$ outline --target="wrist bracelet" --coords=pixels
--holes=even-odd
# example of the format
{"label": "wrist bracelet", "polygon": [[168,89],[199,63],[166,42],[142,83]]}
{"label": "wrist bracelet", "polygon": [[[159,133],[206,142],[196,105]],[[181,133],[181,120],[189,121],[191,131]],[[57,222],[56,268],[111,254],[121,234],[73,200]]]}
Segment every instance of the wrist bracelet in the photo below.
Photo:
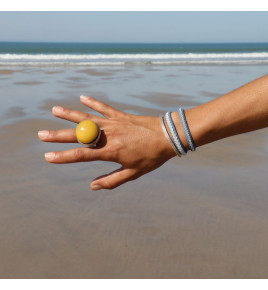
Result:
{"label": "wrist bracelet", "polygon": [[194,141],[190,132],[190,130],[187,122],[186,119],[185,115],[184,110],[181,106],[178,110],[179,115],[182,126],[188,143],[189,147],[191,151],[195,151],[196,149],[196,147]]}
{"label": "wrist bracelet", "polygon": [[178,156],[179,157],[181,157],[181,155],[177,149],[174,145],[171,139],[172,138],[170,138],[164,123],[163,116],[159,116],[161,124],[163,131],[171,146],[175,152]]}
{"label": "wrist bracelet", "polygon": [[165,115],[165,119],[166,121],[171,135],[177,150],[178,150],[181,155],[186,155],[187,153],[187,151],[183,145],[180,139],[174,124],[171,116],[171,112],[167,112]]}

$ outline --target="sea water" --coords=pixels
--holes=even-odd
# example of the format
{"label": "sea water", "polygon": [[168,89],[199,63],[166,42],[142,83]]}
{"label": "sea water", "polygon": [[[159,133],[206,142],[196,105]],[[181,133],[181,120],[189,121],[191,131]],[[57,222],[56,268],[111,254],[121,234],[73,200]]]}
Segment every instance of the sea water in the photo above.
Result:
{"label": "sea water", "polygon": [[102,66],[106,65],[111,66],[140,65],[165,65],[210,64],[268,64],[268,43],[54,43],[12,42],[0,42],[0,65],[23,65],[84,66]]}

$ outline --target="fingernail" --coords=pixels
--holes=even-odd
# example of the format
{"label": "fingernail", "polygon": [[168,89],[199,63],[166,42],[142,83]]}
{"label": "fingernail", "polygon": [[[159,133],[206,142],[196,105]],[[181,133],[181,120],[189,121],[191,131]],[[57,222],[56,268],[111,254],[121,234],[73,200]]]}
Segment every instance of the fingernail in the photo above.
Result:
{"label": "fingernail", "polygon": [[46,160],[50,161],[54,159],[56,154],[53,152],[47,152],[49,153],[45,153],[45,156]]}
{"label": "fingernail", "polygon": [[93,185],[90,187],[94,190],[98,190],[102,189],[101,185]]}
{"label": "fingernail", "polygon": [[80,100],[88,101],[89,99],[89,97],[82,95],[80,96]]}
{"label": "fingernail", "polygon": [[49,131],[45,130],[41,131],[38,131],[38,134],[39,138],[42,138],[40,139],[45,138],[49,135]]}
{"label": "fingernail", "polygon": [[63,110],[63,108],[59,106],[54,106],[52,109],[53,112],[56,113],[61,113]]}

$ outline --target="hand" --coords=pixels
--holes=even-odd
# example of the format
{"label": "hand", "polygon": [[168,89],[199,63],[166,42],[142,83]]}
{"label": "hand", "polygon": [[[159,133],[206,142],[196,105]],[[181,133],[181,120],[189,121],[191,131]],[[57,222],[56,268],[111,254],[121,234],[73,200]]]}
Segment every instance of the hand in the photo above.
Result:
{"label": "hand", "polygon": [[[105,189],[112,189],[128,181],[133,180],[157,168],[175,155],[171,147],[162,130],[159,118],[157,117],[138,116],[125,113],[92,98],[84,96],[80,96],[80,101],[86,106],[102,114],[104,117],[59,107],[54,107],[52,111],[54,116],[77,123],[86,119],[90,119],[98,124],[102,130],[100,140],[95,148],[88,148],[80,147],[69,150],[58,152],[51,152],[44,154],[47,162],[60,164],[78,162],[97,161],[95,160],[111,161],[121,164],[121,168],[110,173],[96,178],[91,184],[92,190]],[[39,131],[38,135],[41,140],[46,142],[77,143],[74,129],[64,129],[56,131]]]}

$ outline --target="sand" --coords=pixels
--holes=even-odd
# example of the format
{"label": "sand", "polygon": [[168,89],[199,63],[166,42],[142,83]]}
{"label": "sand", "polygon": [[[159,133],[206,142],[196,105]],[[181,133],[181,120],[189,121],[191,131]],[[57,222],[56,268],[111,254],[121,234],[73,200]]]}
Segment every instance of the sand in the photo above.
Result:
{"label": "sand", "polygon": [[35,81],[32,81],[28,82],[14,82],[14,85],[27,85],[31,86],[43,84],[45,82]]}
{"label": "sand", "polygon": [[16,71],[8,69],[0,69],[0,75],[9,75],[15,73]]}
{"label": "sand", "polygon": [[[187,106],[197,105],[206,98],[213,98],[217,85],[220,91],[231,85],[228,80],[219,85],[221,78],[236,69],[231,67],[214,68],[214,83],[204,88],[196,85],[212,77],[204,75],[194,77],[195,94],[188,90],[172,76],[166,78],[169,82],[162,89],[156,84],[159,78],[167,74],[182,74],[179,68],[157,68],[151,71],[128,67],[127,71],[113,71],[103,68],[102,74],[111,73],[112,80],[102,79],[102,76],[89,75],[90,79],[77,79],[77,70],[67,69],[63,73],[47,74],[46,69],[35,74],[15,72],[9,80],[4,79],[0,82],[6,94],[13,95],[13,103],[4,103],[0,132],[1,161],[0,166],[0,259],[5,262],[0,264],[0,278],[268,278],[268,213],[267,172],[268,166],[267,129],[229,138],[203,147],[184,158],[174,158],[157,170],[114,190],[94,192],[90,190],[89,184],[92,179],[117,168],[116,164],[100,162],[59,165],[48,164],[44,159],[43,154],[50,151],[76,147],[76,144],[52,144],[39,142],[37,130],[75,127],[73,123],[53,118],[50,112],[52,106],[57,105],[87,111],[79,102],[80,89],[69,88],[67,84],[88,85],[87,93],[100,99],[122,110],[147,115],[159,115],[178,103]],[[8,85],[16,82],[35,81],[39,77],[44,83],[37,86]],[[248,78],[252,77],[252,73],[257,67],[240,67]],[[248,79],[233,78],[237,86]],[[142,79],[130,78],[135,74],[143,75]],[[120,83],[123,78],[129,79],[127,84]],[[16,94],[18,87],[20,91],[20,99]],[[25,103],[19,101],[24,96]],[[197,74],[195,67],[192,74]],[[155,83],[153,89],[148,88]]]}
{"label": "sand", "polygon": [[108,76],[112,74],[106,71],[93,69],[83,69],[81,70],[77,70],[77,73],[82,73],[87,74],[93,76]]}

